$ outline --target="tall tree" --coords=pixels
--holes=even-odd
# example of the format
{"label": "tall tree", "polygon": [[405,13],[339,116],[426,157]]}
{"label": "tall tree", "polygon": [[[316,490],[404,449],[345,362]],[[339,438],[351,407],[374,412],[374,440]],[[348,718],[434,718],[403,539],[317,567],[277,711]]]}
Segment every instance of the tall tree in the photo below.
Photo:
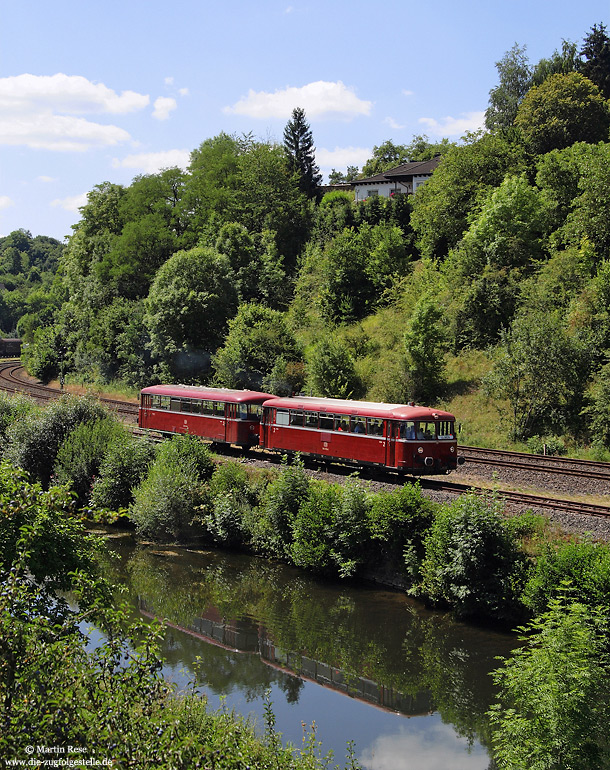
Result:
{"label": "tall tree", "polygon": [[489,105],[485,114],[485,125],[490,130],[508,128],[513,124],[519,106],[532,84],[532,73],[526,53],[526,46],[520,46],[516,43],[496,64],[500,81],[498,85],[489,92]]}
{"label": "tall tree", "polygon": [[292,172],[299,174],[299,188],[310,198],[317,198],[318,190],[322,177],[315,160],[315,149],[311,129],[306,119],[304,110],[298,107],[293,109],[292,116],[284,130],[284,147],[288,156]]}
{"label": "tall tree", "polygon": [[534,87],[529,91],[519,107],[515,123],[522,131],[526,144],[533,153],[540,155],[555,149],[563,149],[579,141],[594,143],[607,141],[610,124],[610,110],[606,101],[595,84],[580,73],[573,72],[566,74],[558,74],[550,76],[540,86]]}
{"label": "tall tree", "polygon": [[579,67],[580,72],[598,86],[605,99],[610,99],[610,39],[606,33],[606,26],[601,22],[599,26],[595,23],[590,32],[585,38],[580,53],[582,58]]}

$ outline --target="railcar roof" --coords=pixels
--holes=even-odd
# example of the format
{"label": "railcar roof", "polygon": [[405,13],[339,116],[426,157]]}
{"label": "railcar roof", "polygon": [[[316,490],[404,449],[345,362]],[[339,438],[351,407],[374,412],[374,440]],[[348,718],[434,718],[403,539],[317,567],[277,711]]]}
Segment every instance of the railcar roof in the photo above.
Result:
{"label": "railcar roof", "polygon": [[240,403],[249,402],[260,404],[273,397],[271,394],[247,390],[240,390],[195,386],[178,384],[176,385],[156,385],[143,388],[141,394],[161,395],[177,397]]}
{"label": "railcar roof", "polygon": [[454,415],[445,411],[430,408],[419,405],[390,404],[378,402],[355,401],[338,399],[298,396],[289,398],[283,398],[273,397],[264,403],[265,407],[293,409],[299,409],[322,412],[408,420],[436,419],[447,420],[455,420]]}

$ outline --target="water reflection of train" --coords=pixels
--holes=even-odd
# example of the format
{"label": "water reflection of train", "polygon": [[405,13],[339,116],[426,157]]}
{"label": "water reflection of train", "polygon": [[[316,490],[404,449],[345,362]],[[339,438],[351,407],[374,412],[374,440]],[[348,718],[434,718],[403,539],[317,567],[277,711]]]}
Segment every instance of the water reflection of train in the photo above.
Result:
{"label": "water reflection of train", "polygon": [[[188,626],[177,624],[164,619],[165,625],[201,640],[205,643],[236,653],[256,655],[267,665],[284,674],[323,686],[383,709],[399,713],[406,716],[421,716],[433,713],[431,697],[426,691],[414,695],[402,693],[394,688],[309,657],[304,654],[285,650],[275,645],[274,641],[268,637],[266,629],[249,619],[225,620],[214,607],[209,607],[202,616],[194,618]],[[152,619],[157,617],[152,608],[141,596],[138,601],[140,612],[145,616]]]}
{"label": "water reflection of train", "polygon": [[458,456],[454,416],[450,413],[409,403],[405,405],[298,396],[289,398],[278,398],[266,393],[180,385],[157,385],[142,389],[138,421],[141,428],[167,433],[188,433],[201,436],[214,442],[250,447],[257,445],[270,450],[288,454],[297,453],[317,458],[380,467],[415,475],[449,473],[465,460]]}
{"label": "water reflection of train", "polygon": [[0,338],[0,357],[19,357],[21,354],[21,339],[13,338]]}

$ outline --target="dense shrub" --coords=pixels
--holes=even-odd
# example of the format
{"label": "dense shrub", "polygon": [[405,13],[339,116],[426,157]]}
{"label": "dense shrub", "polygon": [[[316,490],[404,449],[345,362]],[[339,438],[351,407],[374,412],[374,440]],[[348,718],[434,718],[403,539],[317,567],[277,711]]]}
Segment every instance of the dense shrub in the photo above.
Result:
{"label": "dense shrub", "polygon": [[422,494],[419,484],[406,484],[390,492],[383,492],[373,496],[368,514],[368,526],[371,538],[382,543],[392,549],[402,551],[408,543],[420,547],[423,537],[433,520],[435,505]]}
{"label": "dense shrub", "polygon": [[536,615],[545,611],[550,601],[555,598],[563,583],[568,580],[573,587],[573,598],[590,607],[601,606],[610,606],[610,549],[607,545],[585,541],[578,542],[562,542],[548,544],[538,556],[530,573],[523,595],[523,601],[530,611]]}
{"label": "dense shrub", "polygon": [[7,435],[7,431],[13,423],[24,420],[29,414],[38,410],[36,403],[30,397],[19,395],[10,395],[0,391],[0,456],[6,447]]}
{"label": "dense shrub", "polygon": [[332,551],[332,533],[335,528],[335,509],[340,503],[340,487],[320,482],[313,482],[310,487],[308,498],[300,506],[292,525],[292,535],[293,541],[290,548],[290,555],[295,565],[299,567],[310,569],[317,572],[329,572],[334,561]]}
{"label": "dense shrub", "polygon": [[130,508],[130,514],[134,520],[139,534],[157,539],[175,539],[194,534],[202,534],[196,519],[196,509],[206,505],[208,497],[204,482],[212,473],[214,465],[207,447],[195,437],[187,435],[177,435],[159,447],[156,459],[150,468],[146,477],[134,492],[134,501]]}
{"label": "dense shrub", "polygon": [[458,617],[478,616],[507,621],[513,621],[521,613],[518,598],[524,577],[525,559],[511,530],[504,525],[497,501],[492,498],[484,498],[473,493],[462,496],[450,506],[440,508],[433,523],[424,540],[425,554],[421,567],[422,580],[418,590],[430,601],[451,606]]}
{"label": "dense shrub", "polygon": [[91,503],[92,507],[115,511],[128,507],[133,500],[133,491],[140,484],[155,456],[155,449],[154,444],[147,440],[134,438],[125,434],[121,439],[114,441],[108,449],[101,463],[98,476],[94,482],[91,494]]}
{"label": "dense shrub", "polygon": [[49,483],[59,448],[68,434],[81,423],[92,423],[107,416],[107,411],[95,400],[82,397],[64,396],[47,407],[41,413],[33,412],[27,415],[25,419],[13,423],[7,432],[8,444],[5,455],[11,462],[29,472],[35,480],[39,481],[46,487]]}
{"label": "dense shrub", "polygon": [[610,711],[607,695],[610,688],[610,681],[607,650],[607,619],[584,605],[568,600],[552,599],[547,611],[524,628],[523,644],[494,674],[494,682],[500,687],[499,700],[489,712],[493,736],[494,756],[499,770],[526,768],[530,770],[600,770],[608,767],[609,752],[607,728]]}
{"label": "dense shrub", "polygon": [[228,545],[236,545],[248,539],[253,521],[252,510],[257,505],[259,496],[257,488],[250,478],[244,466],[237,462],[228,462],[220,465],[215,470],[210,482],[210,509],[204,518],[207,529],[212,538],[218,542]]}
{"label": "dense shrub", "polygon": [[305,473],[302,461],[297,457],[290,464],[286,458],[283,459],[281,472],[275,480],[269,484],[261,506],[261,513],[265,520],[260,536],[259,543],[277,555],[286,555],[289,551],[292,534],[292,526],[302,502],[307,499],[310,488],[310,481]]}
{"label": "dense shrub", "polygon": [[104,457],[112,443],[121,439],[126,434],[126,429],[113,418],[106,417],[91,423],[80,423],[64,440],[59,448],[54,467],[54,481],[60,484],[68,484],[75,493],[78,501],[81,505],[85,505],[89,500],[94,479],[98,473]]}

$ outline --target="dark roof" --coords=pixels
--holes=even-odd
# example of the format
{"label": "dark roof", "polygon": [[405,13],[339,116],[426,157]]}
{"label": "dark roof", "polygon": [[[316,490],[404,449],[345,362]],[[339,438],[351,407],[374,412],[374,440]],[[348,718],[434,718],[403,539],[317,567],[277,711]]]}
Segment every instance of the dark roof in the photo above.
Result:
{"label": "dark roof", "polygon": [[431,175],[437,168],[441,160],[441,155],[426,161],[413,161],[405,163],[368,178],[362,179],[354,180],[353,184],[366,184],[380,182],[389,182],[402,177],[411,177],[415,175]]}

